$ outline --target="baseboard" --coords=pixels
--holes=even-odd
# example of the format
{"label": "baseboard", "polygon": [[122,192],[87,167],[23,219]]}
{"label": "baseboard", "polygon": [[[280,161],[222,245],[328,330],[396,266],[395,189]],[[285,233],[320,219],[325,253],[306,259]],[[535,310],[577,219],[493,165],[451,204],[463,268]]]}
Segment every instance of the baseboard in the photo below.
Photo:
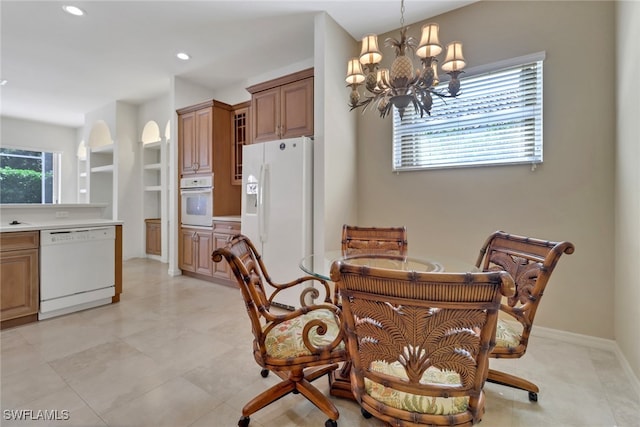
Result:
{"label": "baseboard", "polygon": [[633,371],[626,358],[622,352],[616,341],[558,330],[544,327],[537,326],[532,329],[531,335],[543,338],[548,338],[583,346],[610,351],[614,352],[638,397],[640,397],[640,381],[637,376]]}

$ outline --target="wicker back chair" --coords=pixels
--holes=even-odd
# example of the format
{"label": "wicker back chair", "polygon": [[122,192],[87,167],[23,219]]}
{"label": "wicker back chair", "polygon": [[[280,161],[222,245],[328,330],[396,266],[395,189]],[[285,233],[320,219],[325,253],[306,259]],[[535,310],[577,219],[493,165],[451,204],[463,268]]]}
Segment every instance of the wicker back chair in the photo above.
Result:
{"label": "wicker back chair", "polygon": [[[515,322],[499,320],[496,337],[496,346],[489,356],[495,358],[518,358],[525,355],[536,312],[552,272],[562,254],[572,254],[575,248],[571,242],[555,242],[508,234],[500,230],[491,234],[481,249],[475,265],[483,271],[503,270],[509,272],[514,279],[516,287],[516,293],[501,305],[501,311],[508,314]],[[528,391],[530,401],[537,401],[538,386],[522,378],[490,369],[488,381]]]}
{"label": "wicker back chair", "polygon": [[[309,276],[303,277],[283,285],[272,283],[260,256],[253,244],[245,235],[235,235],[225,247],[212,253],[213,262],[220,262],[224,257],[232,269],[244,300],[254,337],[253,344],[253,354],[256,361],[263,369],[262,376],[266,377],[270,371],[276,372],[282,381],[258,395],[245,405],[238,426],[247,427],[252,414],[291,392],[300,393],[326,414],[330,418],[325,422],[326,427],[336,426],[339,414],[333,403],[314,386],[310,382],[337,368],[337,363],[346,359],[346,352],[340,328],[339,309],[330,303],[329,288],[326,282]],[[312,280],[319,282],[324,292],[324,303],[304,305],[305,297],[301,296],[301,307],[294,311],[283,314],[271,311],[271,303],[275,295],[281,290],[301,285]],[[269,298],[265,287],[265,281],[275,291]],[[317,289],[306,287],[304,293],[308,290],[318,296]]]}
{"label": "wicker back chair", "polygon": [[363,227],[347,225],[345,223],[342,230],[342,251],[343,255],[349,255],[366,253],[371,254],[379,254],[404,256],[407,252],[407,232],[406,227]]}
{"label": "wicker back chair", "polygon": [[392,426],[467,426],[480,421],[484,412],[484,394],[482,389],[488,372],[488,355],[493,344],[501,296],[514,294],[514,282],[507,272],[475,273],[420,273],[360,266],[337,260],[332,266],[331,277],[342,294],[343,310],[343,322],[352,368],[350,374],[352,391],[365,417],[372,415]]}

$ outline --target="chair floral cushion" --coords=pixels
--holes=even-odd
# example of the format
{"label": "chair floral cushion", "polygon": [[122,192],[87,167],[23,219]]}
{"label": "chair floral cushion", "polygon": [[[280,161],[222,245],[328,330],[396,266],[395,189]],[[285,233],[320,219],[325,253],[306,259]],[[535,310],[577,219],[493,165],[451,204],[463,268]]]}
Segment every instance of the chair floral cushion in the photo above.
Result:
{"label": "chair floral cushion", "polygon": [[496,347],[513,348],[520,346],[520,339],[522,327],[519,323],[513,322],[504,321],[503,319],[499,319],[497,323],[496,336]]}
{"label": "chair floral cushion", "polygon": [[[465,396],[447,398],[417,395],[389,388],[366,378],[364,380],[366,393],[374,399],[391,407],[407,411],[438,415],[449,415],[461,413],[467,410],[469,398]],[[426,370],[421,379],[421,383],[450,384],[461,384],[459,375],[455,372],[449,371],[442,371],[431,366]],[[370,370],[406,379],[407,375],[401,364],[397,362],[390,364],[380,361],[371,363]]]}
{"label": "chair floral cushion", "polygon": [[[286,358],[312,355],[312,353],[305,345],[303,339],[303,331],[305,324],[312,320],[317,319],[323,321],[327,326],[327,331],[325,335],[321,335],[317,333],[317,328],[313,328],[309,333],[309,337],[310,341],[314,346],[319,347],[330,344],[339,333],[339,327],[335,319],[335,315],[332,311],[324,309],[319,309],[295,318],[284,322],[272,329],[265,338],[265,346],[268,355],[275,358]],[[344,343],[340,343],[337,349],[344,349]]]}

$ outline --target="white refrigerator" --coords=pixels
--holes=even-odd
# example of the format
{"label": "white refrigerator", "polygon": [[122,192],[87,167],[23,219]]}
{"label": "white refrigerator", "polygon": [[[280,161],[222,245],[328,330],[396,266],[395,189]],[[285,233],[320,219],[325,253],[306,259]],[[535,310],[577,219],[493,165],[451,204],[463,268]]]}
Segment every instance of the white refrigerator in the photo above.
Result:
{"label": "white refrigerator", "polygon": [[[241,230],[243,234],[249,237],[261,255],[271,279],[276,283],[286,283],[304,275],[299,266],[300,260],[311,253],[313,245],[312,239],[313,225],[313,151],[312,140],[305,137],[245,145],[243,149],[243,157]],[[277,294],[273,302],[291,310],[300,306],[299,297],[301,285]]]}

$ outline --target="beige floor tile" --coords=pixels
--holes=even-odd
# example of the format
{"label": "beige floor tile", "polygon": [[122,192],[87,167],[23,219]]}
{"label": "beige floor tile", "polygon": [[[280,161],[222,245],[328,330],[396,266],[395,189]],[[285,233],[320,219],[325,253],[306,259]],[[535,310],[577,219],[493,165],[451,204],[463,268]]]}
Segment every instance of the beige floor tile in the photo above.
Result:
{"label": "beige floor tile", "polygon": [[[90,426],[97,427],[106,425],[102,419],[68,386],[55,392],[17,408],[21,410],[28,410],[37,416],[28,415],[36,420],[31,421],[14,419],[10,420],[6,420],[6,413],[2,423],[2,427],[25,427],[29,425],[37,426],[76,427],[86,427]],[[42,415],[42,417],[47,416],[49,420],[37,419],[38,411],[49,411],[49,415]]]}
{"label": "beige floor tile", "polygon": [[46,363],[31,366],[29,369],[21,370],[15,373],[9,374],[2,377],[1,392],[1,406],[3,410],[10,410],[48,395],[66,387],[64,380]]}
{"label": "beige floor tile", "polygon": [[191,383],[182,378],[177,378],[167,382],[143,395],[124,404],[120,407],[106,413],[103,417],[107,422],[109,426],[134,427],[175,427],[188,426],[218,405],[211,396]]}

